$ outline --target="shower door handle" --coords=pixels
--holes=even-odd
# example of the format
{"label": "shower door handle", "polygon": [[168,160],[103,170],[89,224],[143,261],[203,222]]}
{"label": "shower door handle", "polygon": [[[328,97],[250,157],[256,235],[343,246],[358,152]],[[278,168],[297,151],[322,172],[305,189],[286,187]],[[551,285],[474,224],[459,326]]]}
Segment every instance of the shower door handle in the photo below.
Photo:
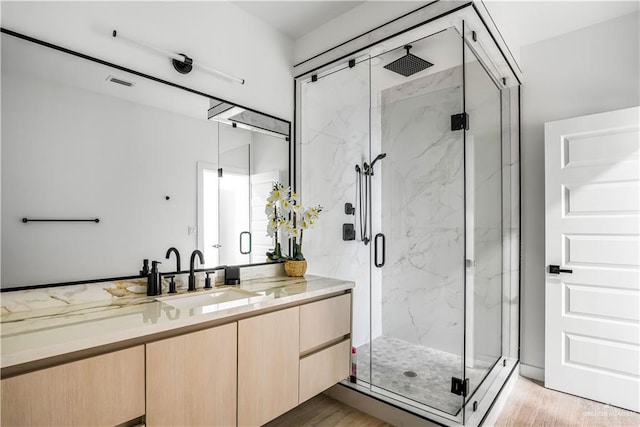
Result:
{"label": "shower door handle", "polygon": [[[240,249],[240,253],[243,254],[250,254],[251,252],[252,240],[252,236],[250,232],[248,231],[245,231],[241,232],[239,237]],[[243,235],[246,235],[244,234],[248,235],[248,247],[249,245],[248,251],[243,251]]]}
{"label": "shower door handle", "polygon": [[[378,233],[374,238],[374,265],[378,268],[384,267],[386,256],[386,239],[384,233]],[[382,248],[381,252],[382,258],[381,262],[378,262],[378,252],[380,237],[382,242]]]}

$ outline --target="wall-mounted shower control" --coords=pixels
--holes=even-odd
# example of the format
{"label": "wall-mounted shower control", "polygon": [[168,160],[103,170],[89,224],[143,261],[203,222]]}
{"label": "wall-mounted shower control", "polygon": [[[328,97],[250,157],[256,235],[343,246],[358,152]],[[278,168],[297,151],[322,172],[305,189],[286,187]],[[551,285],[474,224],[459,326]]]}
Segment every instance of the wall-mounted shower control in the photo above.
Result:
{"label": "wall-mounted shower control", "polygon": [[344,223],[342,229],[342,233],[344,242],[345,241],[350,241],[355,240],[356,236],[354,224],[348,223]]}
{"label": "wall-mounted shower control", "polygon": [[345,214],[350,215],[355,215],[355,208],[352,204],[352,203],[347,202],[346,204],[345,202]]}

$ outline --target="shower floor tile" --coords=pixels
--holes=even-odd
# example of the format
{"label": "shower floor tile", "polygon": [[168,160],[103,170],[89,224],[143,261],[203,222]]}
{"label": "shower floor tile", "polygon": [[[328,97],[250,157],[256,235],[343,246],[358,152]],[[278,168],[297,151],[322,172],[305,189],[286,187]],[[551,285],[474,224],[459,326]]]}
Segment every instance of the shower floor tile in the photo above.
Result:
{"label": "shower floor tile", "polygon": [[[373,357],[370,365],[370,344],[365,344],[357,348],[357,378],[371,384],[433,408],[440,410],[455,416],[461,408],[463,402],[462,397],[451,393],[451,378],[455,376],[460,378],[462,374],[462,365],[461,356],[411,343],[390,337],[381,336],[373,339]],[[466,375],[470,382],[470,390],[475,389],[491,366],[487,362],[472,368],[466,367]],[[373,377],[370,381],[370,366]]]}

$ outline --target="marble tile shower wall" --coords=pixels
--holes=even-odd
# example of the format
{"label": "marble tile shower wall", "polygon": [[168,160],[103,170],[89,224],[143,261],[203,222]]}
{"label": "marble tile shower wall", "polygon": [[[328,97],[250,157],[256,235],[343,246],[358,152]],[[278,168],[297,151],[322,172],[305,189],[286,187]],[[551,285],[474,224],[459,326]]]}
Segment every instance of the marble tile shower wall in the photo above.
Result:
{"label": "marble tile shower wall", "polygon": [[[362,63],[353,68],[341,71],[322,78],[315,82],[304,84],[302,88],[301,142],[299,147],[301,159],[301,193],[304,203],[321,204],[324,208],[316,228],[305,232],[303,251],[308,261],[308,273],[354,281],[353,330],[353,345],[358,346],[370,341],[370,277],[369,268],[370,246],[363,245],[359,237],[359,222],[356,226],[357,241],[342,241],[342,224],[355,222],[355,216],[344,214],[345,202],[356,204],[356,179],[355,164],[362,164],[369,152],[369,90],[368,63]],[[373,327],[373,337],[379,336],[379,328]]]}
{"label": "marble tile shower wall", "polygon": [[381,104],[376,110],[381,116],[381,151],[388,153],[383,165],[382,190],[382,227],[387,237],[387,261],[382,273],[382,314],[383,335],[455,354],[461,354],[463,341],[464,229],[464,200],[463,135],[450,129],[450,116],[462,110],[461,67],[456,67],[381,91]]}

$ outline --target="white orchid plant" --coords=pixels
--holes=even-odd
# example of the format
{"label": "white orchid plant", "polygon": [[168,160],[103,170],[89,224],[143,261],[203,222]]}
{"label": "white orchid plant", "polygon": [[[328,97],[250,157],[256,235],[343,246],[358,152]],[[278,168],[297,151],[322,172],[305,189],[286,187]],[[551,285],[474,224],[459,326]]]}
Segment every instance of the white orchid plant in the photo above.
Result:
{"label": "white orchid plant", "polygon": [[[267,252],[266,254],[269,259],[273,261],[292,260],[297,260],[301,261],[305,259],[302,250],[302,243],[304,230],[312,228],[323,208],[319,205],[305,209],[299,202],[299,197],[290,187],[286,187],[278,182],[274,182],[265,207],[265,211],[268,220],[267,231],[267,235],[271,237],[275,237],[275,246],[273,252]],[[292,256],[288,257],[283,255],[278,237],[279,231],[287,239],[292,240]]]}

